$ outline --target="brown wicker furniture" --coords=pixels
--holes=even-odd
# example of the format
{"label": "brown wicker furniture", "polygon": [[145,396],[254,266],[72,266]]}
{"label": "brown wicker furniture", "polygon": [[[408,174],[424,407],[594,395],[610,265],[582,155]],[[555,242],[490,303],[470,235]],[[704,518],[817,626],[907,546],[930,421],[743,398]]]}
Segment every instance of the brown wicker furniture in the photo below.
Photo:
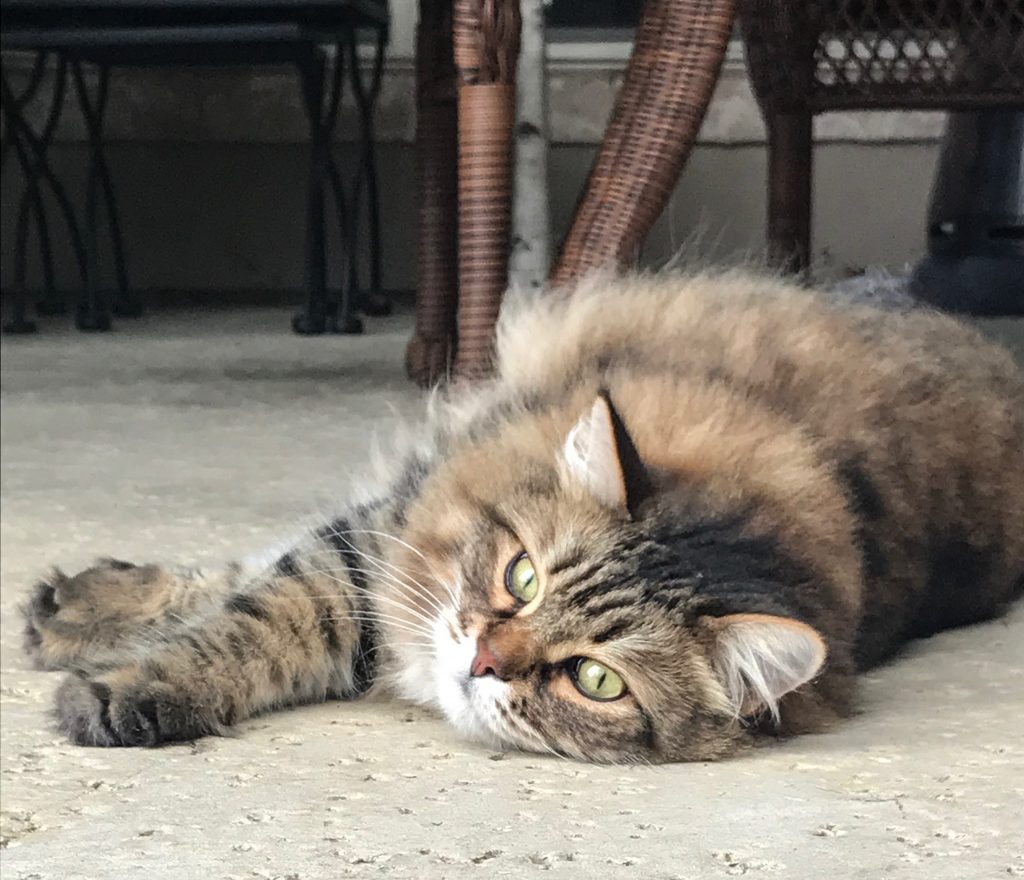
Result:
{"label": "brown wicker furniture", "polygon": [[787,0],[741,0],[741,16],[750,74],[767,123],[769,150],[769,191],[768,246],[779,264],[802,270],[811,259],[812,121],[815,114],[831,110],[894,109],[965,109],[1024,106],[1024,2],[1020,0]]}
{"label": "brown wicker furniture", "polygon": [[[514,114],[514,84],[519,25],[518,0],[421,0],[417,50],[417,130],[420,227],[416,329],[407,353],[407,371],[422,385],[445,379],[450,368],[456,377],[477,377],[489,370],[495,322],[506,283],[512,179],[511,155]],[[647,0],[622,89],[569,231],[552,272],[553,281],[563,285],[590,268],[630,260],[661,211],[693,143],[711,95],[733,25],[735,0]],[[458,153],[457,172],[451,160]]]}
{"label": "brown wicker furniture", "polygon": [[[769,145],[768,242],[774,260],[793,270],[803,269],[810,260],[813,115],[833,109],[1024,107],[1024,0],[740,0],[749,69],[767,124]],[[518,4],[515,0],[454,0],[454,23],[451,0],[420,0],[418,123],[420,224],[417,326],[406,360],[410,375],[425,385],[444,378],[453,366],[455,376],[478,376],[489,369],[494,324],[505,282],[511,190],[510,152]],[[563,285],[594,266],[629,262],[660,212],[693,143],[715,83],[733,23],[736,0],[647,0],[626,78],[573,221],[552,271],[552,281]]]}

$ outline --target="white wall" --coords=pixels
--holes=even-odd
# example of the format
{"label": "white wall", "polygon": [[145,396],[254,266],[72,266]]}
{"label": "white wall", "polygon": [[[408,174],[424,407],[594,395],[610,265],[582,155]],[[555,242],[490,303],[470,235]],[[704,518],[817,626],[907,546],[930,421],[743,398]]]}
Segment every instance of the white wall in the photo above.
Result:
{"label": "white wall", "polygon": [[[301,280],[306,153],[299,145],[134,143],[112,145],[110,157],[123,209],[130,272],[134,284],[143,289],[180,290],[277,290],[299,287]],[[879,264],[897,268],[920,255],[924,240],[924,214],[937,148],[930,144],[867,145],[827,144],[817,149],[815,253],[838,267]],[[698,232],[707,252],[719,256],[761,248],[763,240],[765,152],[758,146],[723,147],[707,145],[696,149],[668,208],[651,237],[644,259],[656,265],[670,257],[682,244]],[[384,240],[384,282],[392,289],[412,289],[415,283],[414,153],[410,144],[391,144],[380,147]],[[595,149],[589,146],[556,146],[551,161],[553,224],[559,236],[568,222]],[[2,188],[0,269],[6,286],[10,281],[16,199],[21,189],[7,167]],[[82,146],[62,146],[55,155],[57,168],[71,180],[73,195],[80,199],[85,153]],[[63,279],[72,280],[66,245],[60,247]]]}

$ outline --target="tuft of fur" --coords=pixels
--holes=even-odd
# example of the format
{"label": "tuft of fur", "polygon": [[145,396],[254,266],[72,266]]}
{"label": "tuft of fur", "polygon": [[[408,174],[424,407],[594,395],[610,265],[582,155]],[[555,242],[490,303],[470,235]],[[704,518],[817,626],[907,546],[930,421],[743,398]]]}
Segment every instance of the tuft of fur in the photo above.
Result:
{"label": "tuft of fur", "polygon": [[[500,321],[494,378],[431,397],[423,428],[384,461],[378,482],[345,509],[262,561],[212,574],[108,561],[70,578],[57,571],[37,587],[26,608],[26,649],[40,666],[74,672],[57,693],[59,726],[76,743],[143,746],[223,731],[251,714],[301,702],[354,698],[376,688],[439,708],[467,737],[600,762],[707,760],[729,755],[767,730],[790,733],[817,729],[850,711],[858,671],[887,659],[909,639],[995,616],[1024,591],[1024,377],[1007,353],[972,329],[932,310],[811,292],[777,278],[730,272],[589,277],[570,293],[511,297]],[[610,699],[588,697],[578,673],[584,658],[613,672],[625,685]],[[516,598],[510,572],[524,558],[536,573],[535,595]]]}

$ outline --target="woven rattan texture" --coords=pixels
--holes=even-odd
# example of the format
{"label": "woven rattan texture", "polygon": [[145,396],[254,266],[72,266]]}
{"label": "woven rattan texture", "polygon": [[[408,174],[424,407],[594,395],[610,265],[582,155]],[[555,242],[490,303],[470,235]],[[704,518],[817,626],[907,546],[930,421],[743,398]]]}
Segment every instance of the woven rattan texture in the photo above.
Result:
{"label": "woven rattan texture", "polygon": [[734,0],[647,0],[624,82],[582,198],[552,274],[553,284],[567,285],[591,268],[628,264],[635,259],[643,241],[664,206],[694,142],[716,82],[734,21]]}
{"label": "woven rattan texture", "polygon": [[821,0],[806,3],[787,0],[741,0],[742,18],[752,78],[763,105],[776,110],[807,109],[814,111],[849,108],[964,109],[991,106],[1024,106],[1024,2],[1020,0]]}

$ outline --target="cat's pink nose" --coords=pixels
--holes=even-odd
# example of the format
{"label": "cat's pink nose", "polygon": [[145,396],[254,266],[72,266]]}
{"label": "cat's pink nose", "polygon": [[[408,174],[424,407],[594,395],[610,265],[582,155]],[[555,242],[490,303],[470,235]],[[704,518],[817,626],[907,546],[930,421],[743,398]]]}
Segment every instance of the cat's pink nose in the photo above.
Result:
{"label": "cat's pink nose", "polygon": [[498,660],[483,638],[478,638],[477,645],[477,652],[472,664],[470,672],[472,677],[480,677],[488,675],[493,675],[499,678],[503,678],[500,665]]}

